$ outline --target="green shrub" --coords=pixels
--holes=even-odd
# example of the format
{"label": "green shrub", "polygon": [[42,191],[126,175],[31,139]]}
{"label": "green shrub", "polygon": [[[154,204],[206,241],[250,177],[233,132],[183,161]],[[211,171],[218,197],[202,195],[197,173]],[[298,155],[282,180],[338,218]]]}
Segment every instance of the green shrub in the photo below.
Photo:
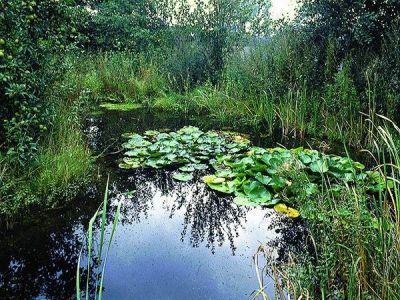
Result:
{"label": "green shrub", "polygon": [[2,105],[0,112],[0,139],[6,143],[1,143],[0,151],[4,151],[10,158],[23,164],[34,156],[38,148],[38,139],[48,125],[47,109],[42,100],[46,85],[62,74],[62,70],[57,67],[51,73],[46,70],[49,65],[49,55],[56,52],[61,53],[67,52],[81,41],[81,36],[77,29],[78,25],[85,19],[84,10],[74,1],[64,0],[58,1],[54,0],[48,1],[28,1],[10,0],[0,2],[0,82],[0,98]]}
{"label": "green shrub", "polygon": [[250,46],[243,51],[239,51],[231,58],[227,62],[224,72],[222,84],[229,94],[239,98],[254,97],[258,97],[266,93],[271,97],[281,97],[286,95],[289,89],[298,89],[306,85],[310,90],[315,89],[315,84],[317,81],[317,63],[314,59],[314,53],[316,49],[304,45],[301,35],[289,28],[284,28],[273,37]]}
{"label": "green shrub", "polygon": [[327,89],[325,98],[329,113],[336,116],[335,117],[339,126],[345,130],[353,130],[355,126],[359,123],[361,107],[361,102],[354,83],[351,77],[350,71],[349,58],[343,65],[342,69],[336,73],[333,83],[327,85]]}
{"label": "green shrub", "polygon": [[206,48],[197,40],[180,36],[178,36],[173,48],[167,50],[166,58],[161,64],[162,69],[167,75],[170,86],[174,89],[181,91],[187,90],[195,86],[203,83],[209,79],[212,73],[212,66],[210,58]]}

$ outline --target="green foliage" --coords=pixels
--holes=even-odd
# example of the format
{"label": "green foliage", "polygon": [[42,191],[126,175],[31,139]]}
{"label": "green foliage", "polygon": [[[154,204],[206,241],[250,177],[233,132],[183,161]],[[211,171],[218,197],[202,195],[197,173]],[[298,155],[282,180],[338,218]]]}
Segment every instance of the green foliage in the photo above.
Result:
{"label": "green foliage", "polygon": [[159,13],[163,18],[167,24],[172,25],[172,33],[178,33],[180,37],[188,41],[194,40],[201,45],[200,50],[204,49],[205,55],[211,62],[210,66],[211,78],[215,84],[219,77],[225,62],[233,50],[246,44],[255,35],[265,35],[269,31],[270,19],[269,9],[270,5],[270,1],[236,0],[217,0],[213,1],[195,0],[192,6],[187,2],[165,0],[167,1],[159,1],[158,7]]}
{"label": "green foliage", "polygon": [[[81,283],[81,265],[82,255],[84,248],[82,248],[77,262],[76,279],[76,299],[81,300],[83,292],[85,295],[85,299],[89,299],[89,296],[94,292],[90,290],[91,287],[89,283],[93,275],[96,277],[94,294],[96,299],[102,300],[104,279],[105,277],[105,269],[107,264],[107,260],[116,229],[118,225],[122,203],[123,202],[118,203],[114,217],[110,235],[108,243],[106,243],[105,236],[106,232],[107,220],[108,191],[109,179],[108,179],[105,191],[103,203],[99,207],[89,222],[87,234],[87,259],[86,282],[85,288],[82,292]],[[101,217],[100,230],[100,239],[98,248],[94,247],[93,226],[97,218]],[[96,253],[97,255],[97,259],[92,259]]]}
{"label": "green foliage", "polygon": [[398,1],[389,1],[383,0],[375,1],[353,0],[349,1],[337,0],[304,0],[302,4],[298,21],[307,26],[313,40],[327,39],[328,37],[332,37],[340,43],[339,47],[342,54],[346,55],[353,49],[358,49],[365,52],[365,48],[372,48],[379,51],[383,36],[382,33],[384,32],[399,20],[400,4]]}
{"label": "green foliage", "polygon": [[129,111],[137,109],[141,107],[141,105],[140,104],[130,103],[102,103],[104,104],[100,104],[100,107],[108,110],[125,111]]}
{"label": "green foliage", "polygon": [[[255,147],[249,148],[249,141],[241,136],[226,132],[204,132],[195,127],[185,127],[175,132],[146,131],[143,135],[127,133],[123,136],[129,140],[123,146],[127,151],[119,166],[124,169],[133,169],[147,167],[160,169],[169,166],[179,166],[179,172],[174,174],[173,178],[180,181],[188,181],[193,179],[192,173],[196,170],[207,168],[206,164],[211,164],[215,170],[215,174],[204,177],[204,181],[210,188],[223,193],[236,195],[236,204],[253,206],[255,205],[272,206],[282,201],[299,207],[302,201],[307,201],[322,190],[328,193],[336,194],[349,185],[361,186],[373,194],[393,185],[393,182],[385,180],[378,172],[364,171],[365,166],[348,158],[322,154],[317,151],[300,148],[291,150],[287,150],[282,148],[266,149]],[[324,182],[329,182],[329,188],[324,188]]]}
{"label": "green foliage", "polygon": [[2,150],[7,152],[9,159],[23,163],[34,155],[38,148],[37,140],[39,134],[44,132],[48,128],[46,107],[41,101],[45,86],[56,74],[46,77],[42,71],[47,64],[49,54],[56,52],[64,52],[80,41],[80,35],[76,29],[77,24],[84,15],[74,1],[22,1],[11,0],[0,2],[0,82],[0,98],[2,102],[2,109],[0,113],[0,117],[3,121],[0,128],[0,137],[5,140]]}
{"label": "green foliage", "polygon": [[40,195],[47,198],[47,205],[57,205],[61,201],[73,198],[79,191],[79,186],[82,186],[87,180],[90,173],[92,158],[83,134],[75,120],[73,115],[68,107],[64,107],[62,103],[57,107],[56,118],[53,122],[54,126],[47,140],[39,150],[35,165],[35,176],[30,182],[33,194]]}
{"label": "green foliage", "polygon": [[133,1],[121,0],[116,0],[112,1],[101,1],[93,5],[91,9],[92,11],[86,28],[87,32],[85,32],[88,37],[86,45],[89,49],[95,50],[116,51],[128,51],[138,53],[144,53],[147,51],[151,51],[160,46],[163,41],[161,39],[165,25],[158,15],[156,8],[156,1],[148,0]]}
{"label": "green foliage", "polygon": [[357,92],[355,85],[351,77],[350,71],[349,60],[344,62],[341,70],[334,75],[334,83],[327,83],[326,99],[326,103],[328,107],[328,112],[337,116],[336,121],[340,127],[344,127],[344,131],[354,130],[360,122],[356,122],[360,117],[359,112],[362,111],[360,97]]}
{"label": "green foliage", "polygon": [[[208,168],[202,162],[208,162],[208,160],[218,154],[236,153],[246,150],[249,143],[249,141],[239,136],[233,136],[229,133],[211,131],[206,133],[196,127],[188,126],[181,129],[176,132],[168,132],[146,131],[143,136],[135,133],[123,135],[129,140],[122,146],[128,150],[119,166],[124,169],[133,169],[142,167],[161,168],[168,166],[180,166],[180,171],[189,173]],[[185,179],[180,172],[176,176],[179,180]]]}
{"label": "green foliage", "polygon": [[229,94],[237,98],[249,98],[260,97],[266,94],[270,97],[284,97],[289,89],[299,89],[304,86],[309,87],[315,86],[318,67],[317,62],[313,59],[316,53],[319,49],[312,46],[306,46],[303,39],[294,29],[287,26],[275,33],[275,36],[249,46],[245,53],[241,51],[235,52],[233,56],[228,60],[224,72],[224,77],[222,83]]}
{"label": "green foliage", "polygon": [[80,126],[81,114],[88,110],[89,100],[84,93],[70,103],[68,98],[69,92],[64,86],[55,84],[51,86],[51,90],[45,96],[47,105],[49,129],[47,134],[38,144],[38,149],[35,157],[22,167],[15,167],[15,163],[11,161],[9,156],[2,157],[0,164],[3,171],[0,183],[0,215],[1,223],[10,226],[15,222],[21,222],[32,208],[57,207],[74,198],[88,182],[91,173],[92,157],[87,145],[86,140]]}
{"label": "green foliage", "polygon": [[98,55],[89,54],[79,55],[71,55],[66,57],[65,63],[69,68],[63,79],[62,84],[66,86],[68,93],[67,97],[73,99],[86,92],[94,102],[114,102],[145,103],[154,98],[163,95],[166,89],[166,81],[154,64],[146,60],[141,56],[139,57],[133,54],[124,52]]}
{"label": "green foliage", "polygon": [[[252,206],[256,205],[271,206],[282,201],[300,207],[305,202],[309,202],[321,189],[328,193],[335,193],[350,184],[354,184],[365,187],[371,193],[382,191],[386,187],[393,184],[381,177],[379,173],[370,171],[364,172],[364,166],[347,158],[331,155],[325,155],[313,150],[300,148],[289,150],[280,148],[266,149],[255,147],[245,154],[239,154],[218,156],[211,164],[217,172],[212,176],[206,176],[204,180],[210,188],[230,194],[235,194],[237,204]],[[324,188],[324,182],[330,182],[330,187]]]}
{"label": "green foliage", "polygon": [[169,85],[174,89],[180,91],[187,90],[208,80],[212,75],[212,63],[206,48],[202,43],[195,39],[182,37],[178,33],[173,48],[167,50],[166,59],[161,62],[161,69],[165,71],[168,75]]}

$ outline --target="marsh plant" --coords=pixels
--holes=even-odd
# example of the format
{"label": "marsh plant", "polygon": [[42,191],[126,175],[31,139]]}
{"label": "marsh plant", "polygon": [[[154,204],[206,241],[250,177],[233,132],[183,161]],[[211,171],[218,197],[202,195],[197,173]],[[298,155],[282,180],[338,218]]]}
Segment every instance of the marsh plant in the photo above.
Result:
{"label": "marsh plant", "polygon": [[[89,222],[86,240],[87,242],[86,247],[82,249],[78,258],[76,273],[76,297],[78,300],[83,299],[96,299],[101,300],[103,295],[103,288],[106,271],[107,260],[116,229],[117,229],[122,202],[118,203],[112,224],[108,242],[106,240],[107,219],[108,191],[109,180],[108,178],[103,201]],[[84,282],[85,284],[82,290],[81,264],[84,251],[85,250],[87,263],[85,275],[86,279]],[[94,226],[98,219],[100,219],[99,231],[100,239],[98,242],[98,247],[95,246]]]}
{"label": "marsh plant", "polygon": [[393,122],[382,116],[378,116],[385,125],[377,126],[372,122],[375,149],[378,154],[374,156],[377,165],[373,172],[387,177],[371,196],[369,187],[361,184],[345,184],[341,190],[332,191],[332,182],[326,179],[323,184],[324,189],[315,194],[312,201],[299,203],[299,207],[307,222],[309,235],[304,252],[289,254],[287,261],[278,262],[273,259],[268,246],[261,246],[255,257],[256,267],[259,273],[260,288],[255,294],[265,296],[261,270],[265,270],[260,257],[265,257],[268,267],[268,275],[273,277],[277,286],[276,293],[277,299],[286,299],[287,295],[297,298],[314,299],[395,299],[400,298],[399,263],[400,244],[399,215],[399,150],[394,141],[393,130],[399,134],[400,130]]}

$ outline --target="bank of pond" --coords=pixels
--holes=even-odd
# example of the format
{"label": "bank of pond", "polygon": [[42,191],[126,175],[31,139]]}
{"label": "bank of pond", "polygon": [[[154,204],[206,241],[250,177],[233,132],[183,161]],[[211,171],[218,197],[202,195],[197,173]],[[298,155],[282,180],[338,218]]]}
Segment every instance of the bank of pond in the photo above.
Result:
{"label": "bank of pond", "polygon": [[[370,203],[383,191],[392,187],[393,183],[376,170],[368,170],[365,165],[346,156],[323,153],[306,146],[286,148],[277,145],[285,142],[275,137],[265,138],[240,133],[237,128],[216,128],[205,119],[150,112],[141,108],[118,110],[103,106],[102,110],[87,117],[85,131],[88,142],[94,153],[98,153],[96,178],[80,196],[63,208],[50,210],[33,217],[29,224],[22,225],[2,234],[0,246],[0,294],[8,298],[18,295],[22,298],[69,298],[75,295],[78,258],[81,262],[78,270],[83,292],[88,281],[89,295],[95,295],[99,272],[87,273],[88,266],[95,268],[99,261],[98,250],[90,254],[87,248],[87,226],[103,200],[104,186],[109,176],[108,203],[109,208],[103,219],[93,219],[93,244],[97,245],[113,235],[104,276],[104,299],[142,298],[151,299],[171,298],[178,299],[241,299],[255,295],[259,289],[253,258],[260,244],[267,244],[275,261],[287,261],[289,254],[309,251],[307,220],[316,220],[328,217],[315,209],[319,197],[339,197],[355,189],[365,190]],[[264,274],[264,294],[271,298],[275,296],[274,279]],[[118,225],[114,233],[115,210],[119,206],[121,210]],[[378,222],[372,213],[366,216],[372,228]]]}

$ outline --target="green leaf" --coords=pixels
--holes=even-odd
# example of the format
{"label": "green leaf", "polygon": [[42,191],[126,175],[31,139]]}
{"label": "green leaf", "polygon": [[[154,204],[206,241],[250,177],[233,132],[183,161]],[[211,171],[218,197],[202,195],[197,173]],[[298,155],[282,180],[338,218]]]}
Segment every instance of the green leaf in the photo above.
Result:
{"label": "green leaf", "polygon": [[248,197],[252,200],[254,200],[257,202],[267,202],[271,200],[272,199],[272,195],[271,194],[260,182],[256,181],[248,181],[243,184],[243,190],[247,197]]}
{"label": "green leaf", "polygon": [[272,178],[268,176],[264,175],[260,173],[258,173],[255,175],[255,179],[256,179],[261,183],[265,185],[268,185],[272,180]]}
{"label": "green leaf", "polygon": [[245,197],[235,197],[234,199],[234,203],[240,206],[252,207],[256,207],[259,205],[256,203],[251,201],[249,198]]}
{"label": "green leaf", "polygon": [[180,167],[179,170],[183,172],[194,172],[195,170],[195,168],[194,167],[190,165],[185,165],[187,166]]}
{"label": "green leaf", "polygon": [[283,188],[287,185],[287,180],[284,178],[280,176],[274,175],[271,176],[272,179],[270,183],[268,184],[275,190],[279,190]]}
{"label": "green leaf", "polygon": [[358,162],[353,162],[353,167],[359,170],[363,170],[365,169],[365,165],[362,164]]}
{"label": "green leaf", "polygon": [[226,194],[230,194],[234,192],[234,187],[231,185],[229,185],[225,182],[221,183],[208,183],[207,185],[212,189]]}
{"label": "green leaf", "polygon": [[225,178],[220,178],[214,175],[209,175],[211,176],[205,176],[203,177],[203,181],[208,184],[220,184],[226,181]]}
{"label": "green leaf", "polygon": [[328,172],[329,169],[327,161],[325,159],[321,159],[311,163],[309,166],[311,171],[315,173],[324,173]]}
{"label": "green leaf", "polygon": [[180,181],[185,182],[189,181],[193,179],[193,175],[190,173],[175,173],[173,176],[174,179]]}

